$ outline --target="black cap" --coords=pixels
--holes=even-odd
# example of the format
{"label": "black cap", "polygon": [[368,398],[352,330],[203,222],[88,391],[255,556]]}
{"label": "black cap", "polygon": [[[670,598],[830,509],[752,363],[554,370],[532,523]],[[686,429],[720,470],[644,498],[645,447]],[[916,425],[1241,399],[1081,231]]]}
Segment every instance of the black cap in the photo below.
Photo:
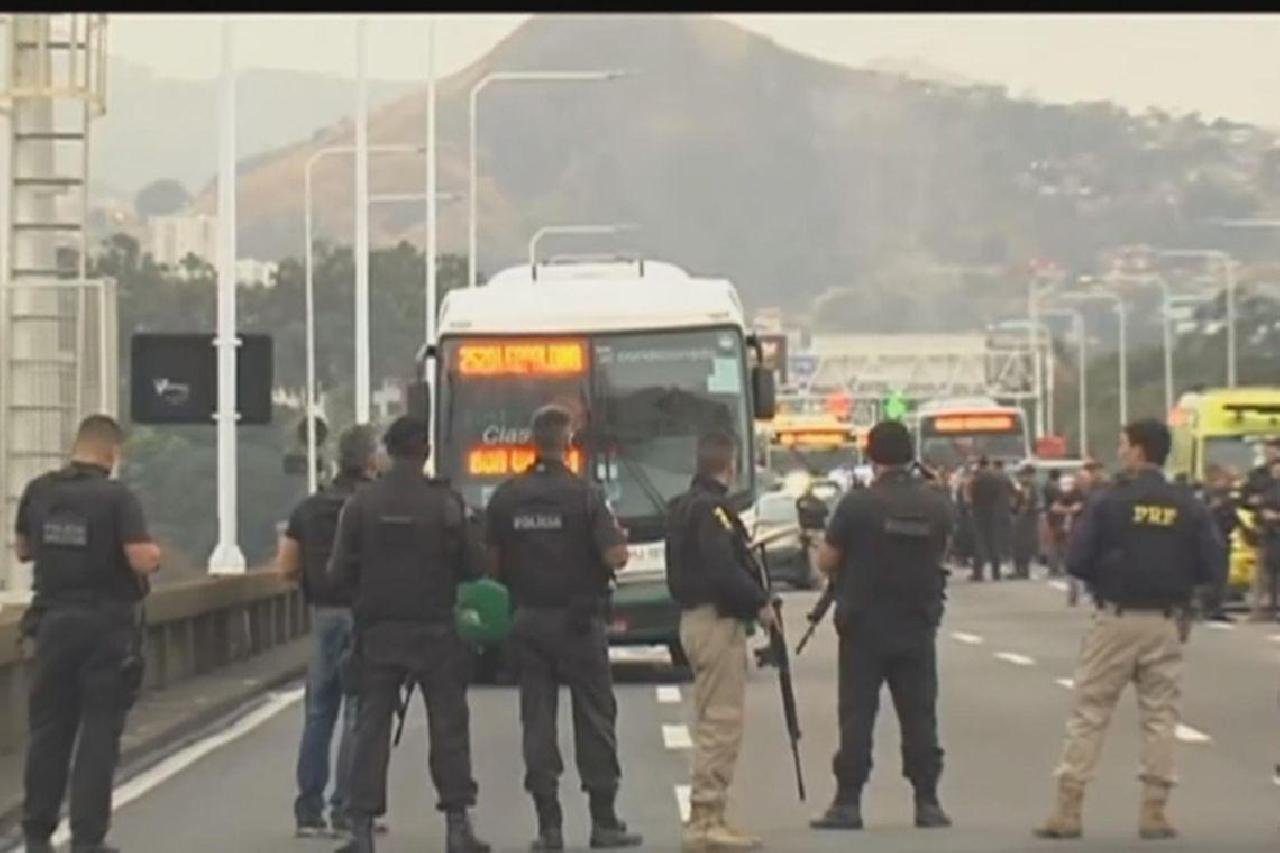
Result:
{"label": "black cap", "polygon": [[425,419],[403,416],[396,419],[387,430],[384,436],[384,441],[388,454],[396,458],[406,458],[425,457],[428,452],[428,425]]}
{"label": "black cap", "polygon": [[882,421],[872,428],[868,437],[868,455],[875,464],[896,466],[907,465],[912,461],[914,455],[909,430],[899,421]]}

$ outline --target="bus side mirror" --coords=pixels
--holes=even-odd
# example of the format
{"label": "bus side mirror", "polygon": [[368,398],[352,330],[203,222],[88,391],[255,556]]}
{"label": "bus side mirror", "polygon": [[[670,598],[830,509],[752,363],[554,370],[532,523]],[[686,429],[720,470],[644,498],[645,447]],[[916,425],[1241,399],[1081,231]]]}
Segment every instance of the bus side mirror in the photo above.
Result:
{"label": "bus side mirror", "polygon": [[406,416],[423,419],[429,422],[431,417],[431,389],[428,383],[421,380],[417,380],[408,384],[406,388]]}
{"label": "bus side mirror", "polygon": [[761,366],[754,366],[751,373],[751,380],[754,411],[754,417],[758,420],[769,420],[774,417],[776,409],[776,389],[773,371]]}

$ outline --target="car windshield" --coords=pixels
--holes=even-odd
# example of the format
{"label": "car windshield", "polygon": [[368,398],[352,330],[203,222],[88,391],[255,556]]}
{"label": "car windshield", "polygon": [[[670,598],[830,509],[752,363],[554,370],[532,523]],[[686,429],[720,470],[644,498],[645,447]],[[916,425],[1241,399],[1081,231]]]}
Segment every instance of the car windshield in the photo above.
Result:
{"label": "car windshield", "polygon": [[616,512],[624,520],[662,520],[667,502],[687,489],[694,470],[698,437],[709,430],[722,430],[735,436],[739,446],[738,477],[729,492],[749,496],[754,475],[748,438],[753,425],[747,414],[743,344],[740,334],[729,330],[694,331],[607,335],[593,338],[594,387],[592,421],[594,477],[602,483]]}

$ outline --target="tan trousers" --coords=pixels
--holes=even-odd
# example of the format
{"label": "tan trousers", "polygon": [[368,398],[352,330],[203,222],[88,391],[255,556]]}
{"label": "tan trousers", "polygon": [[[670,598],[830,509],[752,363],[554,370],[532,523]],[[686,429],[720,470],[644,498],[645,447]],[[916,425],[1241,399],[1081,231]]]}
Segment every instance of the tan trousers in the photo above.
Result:
{"label": "tan trousers", "polygon": [[1144,735],[1141,779],[1148,784],[1175,785],[1174,758],[1175,729],[1179,720],[1183,651],[1176,620],[1160,613],[1127,611],[1118,616],[1110,609],[1096,611],[1092,627],[1083,641],[1075,675],[1074,702],[1067,724],[1063,753],[1055,775],[1064,781],[1084,787],[1092,778],[1112,712],[1125,686],[1132,682],[1136,688],[1141,729]]}
{"label": "tan trousers", "polygon": [[712,605],[683,611],[680,626],[680,640],[694,675],[694,701],[695,717],[692,735],[694,746],[690,803],[705,805],[718,805],[726,803],[743,737],[747,654],[745,626],[741,620],[720,617]]}

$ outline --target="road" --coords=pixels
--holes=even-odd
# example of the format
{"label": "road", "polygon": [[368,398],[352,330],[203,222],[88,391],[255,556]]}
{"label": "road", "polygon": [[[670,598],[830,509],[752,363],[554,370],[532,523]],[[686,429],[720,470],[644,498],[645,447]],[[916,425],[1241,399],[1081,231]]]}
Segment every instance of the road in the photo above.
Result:
{"label": "road", "polygon": [[[835,632],[825,626],[795,665],[809,803],[797,802],[773,670],[753,670],[749,687],[748,730],[730,815],[777,850],[932,851],[1119,850],[1258,851],[1280,849],[1280,823],[1271,766],[1279,759],[1276,660],[1280,647],[1280,625],[1240,625],[1228,630],[1197,626],[1190,649],[1178,761],[1183,783],[1175,792],[1170,814],[1184,833],[1180,840],[1155,844],[1137,840],[1139,736],[1132,693],[1127,693],[1114,720],[1096,780],[1086,796],[1086,839],[1076,843],[1034,841],[1028,831],[1047,814],[1053,791],[1050,776],[1061,742],[1074,658],[1088,619],[1088,608],[1067,609],[1063,592],[1044,580],[978,584],[956,579],[940,636],[941,731],[947,762],[940,793],[956,828],[929,832],[912,829],[910,788],[900,775],[896,726],[887,697],[877,735],[876,770],[863,803],[869,829],[861,833],[816,833],[806,825],[833,794],[830,760],[835,744]],[[127,851],[323,851],[337,846],[333,842],[292,838],[293,770],[301,707],[285,695],[261,724],[216,748],[118,808],[112,840]],[[648,840],[647,850],[679,850],[680,786],[686,783],[688,686],[625,676],[632,665],[619,666],[619,734],[624,775],[619,811]],[[473,752],[480,793],[477,826],[498,851],[526,850],[533,828],[533,811],[521,787],[520,735],[514,692],[507,688],[477,688],[471,692]],[[378,847],[388,853],[441,849],[443,826],[426,773],[424,722],[417,702],[403,742],[393,755],[389,834]],[[562,785],[569,848],[586,849],[586,814],[571,768]],[[793,645],[813,594],[787,595]],[[563,745],[569,747],[566,702],[562,705]],[[133,781],[133,795],[152,784],[144,778]]]}

